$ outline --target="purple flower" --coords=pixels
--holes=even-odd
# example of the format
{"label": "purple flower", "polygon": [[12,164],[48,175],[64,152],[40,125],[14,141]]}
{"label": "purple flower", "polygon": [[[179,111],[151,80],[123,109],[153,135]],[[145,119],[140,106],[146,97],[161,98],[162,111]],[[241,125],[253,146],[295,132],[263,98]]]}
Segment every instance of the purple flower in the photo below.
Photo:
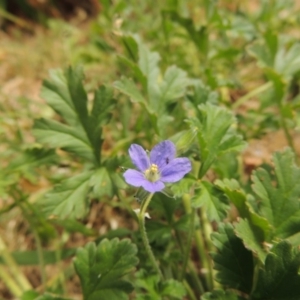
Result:
{"label": "purple flower", "polygon": [[129,154],[133,163],[139,171],[132,169],[128,169],[124,174],[125,181],[129,184],[138,187],[142,187],[147,191],[152,193],[161,191],[165,187],[164,183],[171,183],[176,182],[182,179],[184,175],[191,171],[191,161],[187,158],[175,158],[176,149],[174,144],[171,141],[167,140],[156,145],[151,151],[149,157],[145,150],[140,145],[132,144],[129,149]]}

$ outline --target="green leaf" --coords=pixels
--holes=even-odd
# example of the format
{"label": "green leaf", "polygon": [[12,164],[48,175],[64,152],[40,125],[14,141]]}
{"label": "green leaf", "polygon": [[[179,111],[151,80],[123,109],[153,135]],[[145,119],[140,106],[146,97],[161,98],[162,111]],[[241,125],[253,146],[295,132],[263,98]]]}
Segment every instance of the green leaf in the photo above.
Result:
{"label": "green leaf", "polygon": [[57,121],[51,120],[47,120],[43,118],[35,121],[33,132],[39,142],[46,144],[53,148],[61,148],[67,151],[74,153],[80,157],[91,161],[94,159],[93,150],[87,136],[82,128],[77,128],[68,126]]}
{"label": "green leaf", "polygon": [[105,195],[112,196],[113,196],[113,186],[108,170],[104,167],[100,167],[102,168],[97,169],[91,177],[90,181],[91,187],[92,185],[94,195],[98,198],[99,198]]}
{"label": "green leaf", "polygon": [[67,78],[65,76],[62,70],[51,70],[49,73],[50,79],[44,81],[41,91],[41,97],[45,99],[50,107],[53,109],[61,116],[66,120],[68,120],[69,124],[75,125],[77,119],[68,86]]}
{"label": "green leaf", "polygon": [[21,300],[33,300],[37,299],[38,295],[39,297],[39,293],[37,293],[37,292],[33,290],[29,290],[29,291],[24,292],[21,298]]}
{"label": "green leaf", "polygon": [[278,51],[275,60],[275,70],[282,74],[286,77],[288,78],[294,75],[300,70],[300,60],[299,55],[300,49],[300,45],[299,43],[295,43],[287,50],[283,47]]}
{"label": "green leaf", "polygon": [[184,28],[185,28],[191,39],[203,55],[207,55],[208,53],[208,42],[209,44],[208,36],[208,32],[206,26],[202,26],[198,29],[195,28],[193,21],[191,18],[185,18],[180,16],[177,12],[170,10],[165,12],[170,15],[170,16],[172,20],[176,22],[182,26]]}
{"label": "green leaf", "polygon": [[195,191],[195,196],[193,196],[191,200],[192,201],[191,205],[195,208],[203,207],[206,213],[208,218],[210,221],[214,221],[214,220],[218,222],[223,220],[226,215],[226,214],[228,207],[218,196],[217,191],[213,189],[213,185],[211,183],[204,181],[202,181],[199,185],[199,189]]}
{"label": "green leaf", "polygon": [[162,82],[160,86],[160,96],[159,101],[165,104],[171,101],[173,101],[181,97],[185,94],[185,90],[186,88],[190,83],[186,72],[182,70],[175,66],[171,66],[169,67],[168,67],[164,75],[163,81]]}
{"label": "green leaf", "polygon": [[198,137],[201,159],[201,165],[199,173],[200,178],[203,177],[214,161],[221,154],[231,151],[241,151],[246,145],[241,136],[237,134],[235,127],[236,121],[232,113],[224,108],[215,106],[207,103],[208,104],[199,105],[199,119],[192,123],[198,130]]}
{"label": "green leaf", "polygon": [[232,291],[226,291],[218,289],[211,292],[205,293],[202,297],[201,295],[201,300],[241,300],[246,299],[239,296]]}
{"label": "green leaf", "polygon": [[266,46],[262,41],[257,41],[247,48],[248,52],[257,59],[258,65],[263,68],[268,67],[273,67],[274,62],[274,58],[272,54]]}
{"label": "green leaf", "polygon": [[251,295],[251,299],[256,300],[264,299],[281,300],[296,300],[300,299],[300,277],[299,273],[300,263],[300,253],[298,249],[294,248],[287,242],[283,241],[272,248],[270,253],[267,255],[264,268],[260,268],[255,289]]}
{"label": "green leaf", "polygon": [[51,72],[49,80],[44,81],[42,91],[42,97],[46,99],[47,103],[60,115],[64,122],[41,119],[36,121],[34,127],[33,131],[39,142],[46,143],[51,147],[58,147],[74,153],[78,156],[96,163],[96,165],[100,164],[100,152],[102,141],[101,137],[102,131],[101,126],[105,124],[109,121],[111,113],[111,109],[114,104],[112,97],[112,91],[103,87],[99,88],[96,92],[92,104],[91,112],[88,108],[88,101],[87,94],[83,85],[84,76],[81,68],[69,68],[64,73],[60,70]]}
{"label": "green leaf", "polygon": [[104,234],[98,237],[95,241],[96,245],[97,244],[100,242],[105,239],[109,239],[110,240],[114,238],[117,238],[121,239],[132,235],[133,232],[129,229],[123,228],[116,228],[118,229],[111,230]]}
{"label": "green leaf", "polygon": [[137,300],[157,300],[164,299],[164,297],[168,297],[165,299],[183,299],[186,294],[186,291],[183,284],[173,279],[166,280],[163,284],[159,284],[160,279],[158,275],[152,274],[148,274],[150,273],[142,269],[135,273],[136,278],[135,283],[137,296],[136,297]]}
{"label": "green leaf", "polygon": [[300,192],[300,184],[299,180],[300,176],[300,169],[295,164],[294,155],[291,149],[287,149],[283,152],[275,153],[273,157],[275,168],[276,184],[274,184],[274,180],[266,170],[262,169],[258,169],[253,176],[253,190],[260,199],[259,211],[261,215],[267,219],[274,229],[273,235],[280,238],[287,238],[299,232],[300,230],[300,206],[299,202]]}
{"label": "green leaf", "polygon": [[36,167],[44,164],[48,164],[55,163],[57,159],[57,157],[54,150],[52,149],[46,149],[34,146],[34,147],[26,149],[25,150],[22,154],[11,162],[8,167],[9,169],[14,171],[19,170],[23,170],[32,167]]}
{"label": "green leaf", "polygon": [[121,77],[123,78],[119,81],[114,82],[114,87],[126,95],[130,98],[132,102],[136,102],[142,105],[145,110],[147,111],[150,116],[150,119],[156,131],[157,132],[158,132],[157,123],[157,112],[155,112],[146,99],[141,93],[133,81],[125,77]]}
{"label": "green leaf", "polygon": [[261,262],[263,262],[265,258],[267,253],[263,247],[264,240],[263,238],[262,231],[259,227],[251,225],[249,220],[245,219],[241,219],[238,223],[235,224],[235,230],[238,237],[242,239],[244,243],[246,248],[252,251],[257,255]]}
{"label": "green leaf", "polygon": [[172,228],[167,224],[160,221],[154,221],[152,220],[151,222],[147,222],[146,225],[146,229],[148,237],[150,243],[154,242],[160,245],[165,245],[170,239],[172,235]]}
{"label": "green leaf", "polygon": [[160,292],[158,289],[160,279],[158,275],[147,272],[143,269],[142,269],[135,273],[135,278],[136,276],[134,283],[137,296],[136,299],[139,300],[160,300],[161,298]]}
{"label": "green leaf", "polygon": [[177,133],[173,136],[168,139],[172,141],[173,141],[176,146],[177,154],[180,154],[185,152],[189,150],[195,139],[197,135],[197,129],[195,128],[189,128],[191,129],[181,131]]}
{"label": "green leaf", "polygon": [[180,282],[173,279],[170,279],[165,282],[164,282],[161,293],[160,292],[161,296],[170,297],[171,297],[174,299],[183,299],[186,294],[186,291],[184,285]]}
{"label": "green leaf", "polygon": [[210,87],[204,84],[201,80],[196,79],[192,81],[192,84],[194,88],[194,93],[191,95],[186,96],[188,97],[188,98],[195,106],[196,107],[201,104],[210,103],[216,105],[218,102],[219,95],[216,91],[212,91]]}
{"label": "green leaf", "polygon": [[[167,69],[165,73],[162,81],[158,84],[158,76],[154,82],[148,85],[148,92],[150,105],[152,110],[157,112],[161,116],[165,111],[167,104],[173,102],[184,95],[186,90],[186,86],[190,85],[190,81],[187,76],[186,72],[182,70],[175,66],[172,66]],[[165,120],[165,115],[161,122]]]}
{"label": "green leaf", "polygon": [[[39,262],[39,257],[37,251],[33,250],[29,250],[27,251],[15,251],[11,252],[11,255],[18,265],[39,265],[40,261]],[[60,257],[58,257],[56,250],[51,251],[49,250],[43,250],[44,262],[46,264],[54,264],[61,260],[72,257],[75,253],[77,248],[68,248],[64,249],[60,249]],[[4,261],[2,256],[0,256],[0,264],[4,264]]]}
{"label": "green leaf", "polygon": [[158,77],[160,73],[158,63],[160,60],[160,55],[156,52],[149,50],[147,46],[142,42],[138,36],[135,36],[136,41],[138,45],[138,54],[139,58],[138,61],[138,65],[140,69],[147,79],[148,87],[148,91],[149,89],[149,85],[151,85],[155,86],[157,83]]}
{"label": "green leaf", "polygon": [[119,59],[122,63],[130,68],[135,79],[142,84],[143,90],[146,91],[147,89],[147,79],[137,64],[131,60],[130,60],[127,58],[122,56],[118,56]]}
{"label": "green leaf", "polygon": [[100,151],[102,144],[103,140],[101,139],[102,133],[102,126],[106,125],[110,121],[112,114],[112,110],[115,104],[115,100],[113,98],[113,94],[112,89],[102,86],[97,90],[96,90],[94,95],[93,104],[90,114],[88,118],[88,122],[86,126],[86,130],[88,131],[90,140],[93,146],[96,157],[99,162],[100,160]]}
{"label": "green leaf", "polygon": [[132,60],[136,62],[137,60],[138,62],[138,47],[136,39],[133,35],[123,35],[122,38],[122,40]]}
{"label": "green leaf", "polygon": [[250,54],[254,56],[258,60],[258,64],[264,69],[269,68],[281,75],[288,80],[297,73],[300,69],[300,60],[299,58],[300,44],[298,43],[293,44],[288,50],[286,46],[287,45],[283,45],[278,49],[274,59],[274,51],[273,46],[268,46],[269,42],[258,41],[248,48]]}
{"label": "green leaf", "polygon": [[148,111],[152,113],[152,112],[150,109],[146,100],[138,89],[134,82],[131,80],[125,77],[122,77],[120,81],[118,81],[114,82],[114,87],[118,89],[120,91],[128,96],[129,96],[132,101],[132,102],[136,102],[142,104]]}
{"label": "green leaf", "polygon": [[27,291],[22,295],[21,300],[72,300],[69,298],[65,298],[58,295],[50,294],[51,293],[46,293],[42,295],[39,295],[36,291],[30,290],[31,291]]}
{"label": "green leaf", "polygon": [[[154,197],[151,201],[151,206],[155,212],[162,214],[164,218],[171,227],[174,223],[174,214],[175,212],[179,207],[181,203],[181,199],[180,198],[178,199],[170,198],[170,195],[165,195],[167,194],[163,191],[161,195],[160,193],[157,197]],[[147,222],[147,226],[153,223],[155,224],[154,220],[150,221],[152,222]],[[165,226],[164,224],[163,227]]]}
{"label": "green leaf", "polygon": [[235,235],[233,227],[231,224],[220,224],[218,228],[218,232],[212,233],[212,242],[218,250],[218,253],[213,253],[212,255],[214,262],[214,267],[217,271],[216,280],[222,284],[230,288],[239,290],[245,293],[251,292],[254,268],[252,253],[245,248],[242,241]]}
{"label": "green leaf", "polygon": [[195,182],[193,179],[187,178],[183,178],[183,179],[176,183],[172,184],[171,189],[171,190],[174,194],[175,197],[181,197],[185,194],[187,194],[191,193],[191,190]]}
{"label": "green leaf", "polygon": [[286,92],[287,83],[286,81],[282,76],[272,69],[268,68],[265,68],[265,72],[267,76],[273,83],[273,90],[272,99],[273,99],[278,103],[282,102]]}
{"label": "green leaf", "polygon": [[120,278],[132,271],[138,261],[136,256],[137,250],[136,246],[127,239],[120,241],[116,238],[110,241],[106,239],[102,240],[96,247],[95,243],[88,243],[84,248],[78,249],[74,264],[76,272],[80,278],[83,294],[85,300],[95,300],[102,299],[119,300],[128,299],[127,294],[133,290],[132,284]]}
{"label": "green leaf", "polygon": [[240,221],[236,226],[236,230],[238,235],[243,241],[248,249],[251,250],[258,255],[262,262],[264,260],[266,253],[263,247],[263,243],[268,240],[270,235],[271,227],[268,221],[257,213],[254,210],[250,204],[245,193],[241,188],[238,182],[232,179],[232,180],[225,179],[222,181],[218,179],[215,183],[216,186],[223,191],[230,201],[234,204],[238,211],[240,217],[245,219],[248,221]]}
{"label": "green leaf", "polygon": [[84,173],[74,176],[65,180],[60,184],[56,186],[53,190],[46,195],[45,199],[42,199],[39,203],[43,212],[47,216],[55,216],[61,219],[66,218],[82,218],[86,213],[87,197],[90,187],[90,178],[93,172],[84,172]]}
{"label": "green leaf", "polygon": [[86,227],[85,224],[82,223],[74,219],[69,219],[71,218],[67,219],[52,219],[50,220],[51,224],[63,227],[66,231],[72,233],[77,232],[82,234],[86,236],[95,236],[97,235],[97,231],[94,229]]}
{"label": "green leaf", "polygon": [[[138,36],[134,36],[138,49],[139,59],[137,65],[129,61],[125,61],[133,71],[135,76],[142,85],[144,96],[142,94],[131,80],[123,77],[120,81],[115,82],[114,86],[119,90],[130,97],[135,102],[141,103],[147,110],[149,114],[154,115],[154,114],[161,115],[165,110],[167,104],[176,100],[184,95],[187,86],[191,84],[190,80],[187,76],[186,72],[175,66],[168,67],[163,77],[158,64],[160,59],[159,54],[148,49],[148,47],[142,42]],[[167,119],[165,115],[163,120]]]}

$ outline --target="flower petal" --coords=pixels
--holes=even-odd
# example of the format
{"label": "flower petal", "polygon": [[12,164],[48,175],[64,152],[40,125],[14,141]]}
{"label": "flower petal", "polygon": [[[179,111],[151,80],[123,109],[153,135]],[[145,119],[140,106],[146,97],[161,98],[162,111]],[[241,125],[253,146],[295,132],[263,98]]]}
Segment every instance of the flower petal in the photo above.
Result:
{"label": "flower petal", "polygon": [[147,181],[143,182],[142,187],[147,191],[152,193],[157,192],[158,192],[164,189],[165,186],[163,182],[161,181],[152,182],[145,180]]}
{"label": "flower petal", "polygon": [[134,186],[137,187],[144,186],[142,185],[146,182],[144,181],[148,182],[142,173],[136,170],[132,169],[128,169],[123,175],[125,179],[125,181],[129,184]]}
{"label": "flower petal", "polygon": [[174,159],[176,153],[176,149],[174,143],[168,140],[164,141],[163,141],[155,146],[151,151],[150,154],[150,162],[156,164],[160,170],[162,169]]}
{"label": "flower petal", "polygon": [[150,163],[149,158],[146,152],[141,146],[136,144],[132,144],[129,149],[129,154],[133,163],[139,170],[143,172],[149,168],[150,167]]}
{"label": "flower petal", "polygon": [[168,165],[166,165],[164,169],[161,170],[161,176],[160,180],[164,182],[176,182],[183,178],[185,174],[189,173],[192,169],[190,160],[187,158],[175,158],[175,159],[171,161]]}

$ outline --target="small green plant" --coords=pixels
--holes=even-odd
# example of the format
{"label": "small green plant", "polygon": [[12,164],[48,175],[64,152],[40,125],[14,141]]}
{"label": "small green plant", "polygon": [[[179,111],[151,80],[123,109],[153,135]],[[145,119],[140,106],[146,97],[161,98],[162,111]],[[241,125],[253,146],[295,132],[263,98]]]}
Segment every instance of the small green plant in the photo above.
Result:
{"label": "small green plant", "polygon": [[[50,109],[44,112],[44,117],[35,119],[32,131],[36,143],[10,147],[23,142],[21,135],[16,134],[14,143],[1,131],[6,149],[0,156],[7,161],[0,174],[0,194],[5,204],[0,211],[0,216],[9,218],[16,207],[20,210],[34,239],[35,250],[9,251],[4,240],[0,239],[0,278],[14,297],[22,300],[45,299],[71,299],[65,283],[76,277],[84,300],[119,299],[158,300],[162,299],[273,300],[300,300],[300,221],[299,204],[300,190],[297,146],[293,138],[299,117],[299,44],[290,32],[292,27],[299,28],[299,21],[286,2],[265,0],[258,6],[256,13],[249,13],[244,2],[232,6],[209,1],[196,2],[172,1],[154,6],[146,1],[139,7],[137,0],[127,5],[120,1],[103,1],[103,13],[93,24],[90,34],[92,49],[113,55],[118,73],[110,75],[113,82],[96,88],[84,76],[88,63],[83,59],[84,67],[70,67],[64,70],[52,70],[42,86],[41,95]],[[272,154],[272,162],[248,170],[241,154],[250,140],[281,129],[289,146]],[[104,233],[88,224],[88,219],[99,202],[104,207],[110,207],[123,222],[107,227]],[[114,15],[124,16],[123,25],[115,28],[116,38],[101,44],[96,36],[110,26]],[[48,180],[47,188],[34,196],[22,189],[21,180],[35,182],[41,175]],[[38,265],[41,278],[40,288],[32,285],[22,271],[21,265]],[[80,233],[83,238],[80,245],[69,247],[68,240],[73,233]],[[138,34],[129,33],[133,26],[128,16],[133,15],[143,31]],[[46,264],[58,266],[59,271],[54,275],[47,272]],[[145,10],[158,17],[158,21],[143,15]],[[7,116],[0,114],[2,124]]]}

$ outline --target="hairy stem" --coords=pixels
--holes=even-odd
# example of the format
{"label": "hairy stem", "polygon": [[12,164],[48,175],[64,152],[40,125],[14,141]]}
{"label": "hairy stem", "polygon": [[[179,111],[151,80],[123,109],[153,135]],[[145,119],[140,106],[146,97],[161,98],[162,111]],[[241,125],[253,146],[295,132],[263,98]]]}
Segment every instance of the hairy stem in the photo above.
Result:
{"label": "hairy stem", "polygon": [[163,275],[157,263],[153,253],[150,246],[145,227],[145,216],[146,210],[153,196],[153,193],[151,193],[142,204],[140,210],[138,214],[138,217],[140,232],[145,249],[148,256],[153,267],[162,280],[163,279],[164,279]]}

